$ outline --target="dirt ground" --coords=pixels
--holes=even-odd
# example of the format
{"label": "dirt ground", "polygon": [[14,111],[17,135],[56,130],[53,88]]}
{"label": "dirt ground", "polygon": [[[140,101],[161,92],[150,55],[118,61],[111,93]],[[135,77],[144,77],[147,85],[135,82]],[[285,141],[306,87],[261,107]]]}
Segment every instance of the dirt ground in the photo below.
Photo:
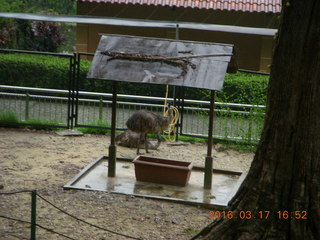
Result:
{"label": "dirt ground", "polygon": [[[40,195],[62,209],[86,221],[110,230],[146,240],[175,239],[189,239],[198,231],[211,222],[209,218],[209,209],[176,203],[101,192],[73,190],[64,190],[63,186],[69,181],[83,168],[103,154],[107,155],[110,138],[104,135],[93,135],[89,134],[79,137],[70,137],[60,136],[52,131],[43,131],[0,128],[0,215],[30,221],[30,193],[23,193],[12,195],[1,195],[1,192],[6,192],[22,190],[37,190]],[[114,239],[131,239],[99,230],[75,220],[68,216],[61,213],[41,199],[37,197],[37,223],[75,239],[95,239],[99,240]],[[149,155],[172,159],[192,161],[196,165],[203,165],[206,152],[206,143],[198,143],[174,146],[163,142],[158,150],[154,150]],[[245,153],[224,149],[220,146],[214,146],[213,153],[214,157],[214,168],[241,171],[248,171],[253,155],[252,153]],[[0,239],[30,239],[30,228],[28,224],[6,219],[0,217]],[[37,227],[37,239],[68,239],[43,230]],[[117,156],[134,158],[136,150],[123,147],[117,147]]]}

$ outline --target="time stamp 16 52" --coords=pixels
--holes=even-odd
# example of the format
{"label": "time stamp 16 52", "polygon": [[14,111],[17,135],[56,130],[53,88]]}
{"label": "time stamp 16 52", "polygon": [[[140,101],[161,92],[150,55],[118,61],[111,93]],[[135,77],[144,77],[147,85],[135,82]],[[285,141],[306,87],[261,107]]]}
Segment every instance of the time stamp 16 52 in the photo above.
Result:
{"label": "time stamp 16 52", "polygon": [[307,211],[289,211],[283,210],[285,211],[278,211],[274,212],[268,211],[259,211],[255,212],[249,211],[241,211],[237,212],[229,211],[209,211],[210,215],[208,218],[213,220],[226,219],[241,219],[245,220],[256,219],[267,219],[270,217],[275,217],[279,219],[285,219],[283,220],[289,219],[304,220],[308,220]]}

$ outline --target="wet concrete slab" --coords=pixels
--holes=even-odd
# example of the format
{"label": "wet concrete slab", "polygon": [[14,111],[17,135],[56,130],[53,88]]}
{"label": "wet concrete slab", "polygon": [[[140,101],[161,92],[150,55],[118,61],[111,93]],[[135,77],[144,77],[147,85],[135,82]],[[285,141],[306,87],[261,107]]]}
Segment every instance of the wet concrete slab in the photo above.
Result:
{"label": "wet concrete slab", "polygon": [[142,197],[175,201],[190,204],[202,205],[220,207],[225,207],[237,191],[244,178],[244,174],[222,171],[213,171],[213,183],[211,189],[203,189],[204,172],[200,170],[192,170],[189,183],[184,187],[136,181],[135,175],[134,164],[128,161],[121,160],[117,160],[116,169],[116,177],[108,177],[108,157],[103,155],[87,166],[63,187],[66,189],[93,190],[98,191],[103,191],[122,194],[138,196]]}
{"label": "wet concrete slab", "polygon": [[65,130],[60,130],[55,133],[58,134],[60,136],[81,136],[85,135],[81,132],[77,130],[72,129],[69,129]]}

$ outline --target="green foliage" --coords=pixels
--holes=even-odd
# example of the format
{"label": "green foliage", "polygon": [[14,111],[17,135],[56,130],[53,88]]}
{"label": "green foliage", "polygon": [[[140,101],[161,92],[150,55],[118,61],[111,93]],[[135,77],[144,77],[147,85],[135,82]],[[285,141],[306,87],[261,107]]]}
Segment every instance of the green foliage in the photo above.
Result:
{"label": "green foliage", "polygon": [[6,110],[0,112],[0,122],[3,123],[17,123],[19,122],[19,118],[18,117],[14,112]]}
{"label": "green foliage", "polygon": [[178,137],[179,141],[194,143],[197,142],[207,142],[207,138],[201,138],[186,136],[180,136]]}
{"label": "green foliage", "polygon": [[59,129],[55,127],[50,127],[55,125],[59,127],[59,121],[50,120],[50,121],[45,120],[33,119],[29,119],[25,121],[21,121],[15,112],[8,110],[2,110],[4,111],[0,111],[0,126],[7,127],[5,126],[14,127],[20,127],[24,125],[24,128],[35,129],[40,130],[38,129],[47,130],[55,130]]}
{"label": "green foliage", "polygon": [[18,12],[22,10],[24,4],[22,0],[9,0],[11,1],[5,0],[0,0],[0,11],[3,12]]}
{"label": "green foliage", "polygon": [[[215,121],[220,127],[214,130],[215,134],[220,136],[224,139],[230,139],[230,137],[240,137],[239,141],[242,141],[250,145],[255,144],[260,137],[263,126],[265,108],[258,106],[259,105],[266,105],[266,99],[269,76],[265,75],[253,74],[241,72],[234,74],[227,74],[222,92],[217,92],[215,101],[225,103],[216,107],[216,117]],[[210,96],[210,91],[202,90],[201,92],[205,99],[208,100]],[[253,105],[254,106],[242,107],[229,105],[226,103],[233,103]],[[201,114],[207,114],[206,112]]]}
{"label": "green foliage", "polygon": [[[1,84],[8,85],[45,88],[62,89],[68,89],[69,85],[69,66],[70,60],[66,57],[24,54],[0,54],[0,80]],[[239,137],[248,144],[254,144],[259,138],[263,126],[264,114],[265,109],[260,107],[240,107],[224,104],[216,106],[215,127],[214,132],[216,136],[227,139],[233,136]],[[227,103],[227,102],[240,103],[255,105],[264,105],[266,100],[266,95],[268,80],[268,76],[244,73],[232,74],[227,75],[223,91],[217,93],[216,101]],[[139,95],[164,97],[165,93],[165,86],[160,85],[140,84],[122,82],[118,84],[118,93]],[[81,66],[79,74],[80,78],[80,90],[107,93],[111,93],[112,85],[109,81],[93,80],[85,78],[92,62],[91,61],[82,59]],[[186,98],[208,100],[210,91],[195,89],[186,89],[187,93]],[[203,122],[207,122],[207,111],[194,111]],[[192,106],[195,107],[203,107],[201,106]]]}
{"label": "green foliage", "polygon": [[[241,72],[237,72],[236,74],[226,74],[224,85],[222,90],[216,93],[216,102],[233,103],[237,103],[257,105],[265,105],[266,101],[266,96],[268,84],[269,76],[265,75],[254,74]],[[202,90],[201,92],[205,99],[210,99],[210,92],[206,90]]]}
{"label": "green foliage", "polygon": [[69,79],[69,59],[67,58],[41,55],[19,54],[0,54],[0,80],[2,84],[21,86],[32,87],[54,88],[63,89],[68,89]]}
{"label": "green foliage", "polygon": [[[0,54],[0,80],[2,84],[8,85],[32,87],[37,87],[59,89],[68,89],[69,79],[69,67],[70,59],[63,57],[40,55],[36,55],[16,53],[17,54]],[[86,78],[88,72],[92,61],[82,59],[81,62],[79,75],[80,77],[79,90],[101,92],[108,93],[112,91],[112,84],[108,81],[94,80]],[[155,96],[163,97],[165,93],[165,86],[159,85],[128,83],[122,82],[118,84],[118,93]]]}
{"label": "green foliage", "polygon": [[[48,51],[57,52],[59,46],[63,44],[66,39],[66,35],[70,40],[66,44],[67,49],[70,49],[70,43],[74,44],[74,25],[49,22],[30,21],[26,20],[12,19],[0,19],[0,48],[12,48],[29,50]],[[13,0],[9,1],[5,0],[0,0],[0,12],[14,12],[48,14],[75,14],[76,10],[76,2],[68,0]],[[73,29],[73,35],[69,31]]]}
{"label": "green foliage", "polygon": [[22,122],[24,124],[31,124],[24,127],[29,129],[44,130],[57,130],[60,128],[54,127],[51,126],[59,126],[59,121],[51,120],[50,121],[48,120],[30,119],[27,120]]}
{"label": "green foliage", "polygon": [[48,12],[62,14],[72,14],[72,15],[76,14],[76,1],[70,0],[15,0],[0,0],[0,11],[3,12],[11,12],[34,13],[41,13]]}
{"label": "green foliage", "polygon": [[235,74],[227,74],[226,77],[224,86],[221,92],[217,93],[217,101],[224,102],[240,103],[258,105],[265,105],[266,101],[266,96],[268,84],[269,76],[263,75],[239,72]]}
{"label": "green foliage", "polygon": [[[99,120],[98,121],[89,123],[88,125],[91,126],[95,126],[92,128],[86,127],[78,127],[76,128],[77,130],[83,132],[81,133],[92,134],[107,134],[111,132],[111,130],[105,128],[109,128],[111,127],[110,124],[106,123],[105,121]],[[98,128],[93,128],[95,127],[97,127]]]}
{"label": "green foliage", "polygon": [[25,6],[27,9],[31,6],[37,9],[33,12],[52,12],[60,14],[68,14],[75,15],[76,13],[76,1],[70,0],[25,0]]}
{"label": "green foliage", "polygon": [[257,144],[248,144],[245,142],[237,142],[222,140],[223,141],[219,140],[214,142],[216,143],[214,144],[219,144],[223,147],[221,148],[227,150],[229,149],[241,152],[255,152],[257,148]]}
{"label": "green foliage", "polygon": [[[57,88],[67,88],[69,73],[69,59],[60,57],[24,54],[0,54],[0,74],[3,84],[34,87]],[[266,94],[268,82],[268,76],[238,72],[235,74],[227,74],[224,86],[221,92],[216,92],[216,101],[221,102],[228,102],[249,104],[258,105],[264,105],[266,100]],[[161,85],[142,84],[122,82],[118,84],[118,92],[122,94],[127,94],[165,97],[165,86]],[[80,90],[102,92],[111,92],[112,86],[108,81],[94,80],[87,79],[86,76],[92,61],[82,59],[80,70]],[[186,98],[195,99],[208,100],[210,95],[210,91],[198,89],[192,89],[186,89]],[[172,94],[171,90],[169,96]]]}

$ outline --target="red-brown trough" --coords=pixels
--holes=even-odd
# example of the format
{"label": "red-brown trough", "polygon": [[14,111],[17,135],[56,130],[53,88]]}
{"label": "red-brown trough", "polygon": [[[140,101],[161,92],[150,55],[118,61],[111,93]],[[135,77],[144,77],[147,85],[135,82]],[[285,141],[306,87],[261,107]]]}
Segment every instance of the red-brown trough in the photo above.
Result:
{"label": "red-brown trough", "polygon": [[193,165],[193,163],[189,162],[180,161],[164,159],[142,156],[137,156],[133,161],[135,168],[135,173],[137,181],[151,182],[155,183],[172,185],[179,186],[186,186],[190,178],[191,173]]}

